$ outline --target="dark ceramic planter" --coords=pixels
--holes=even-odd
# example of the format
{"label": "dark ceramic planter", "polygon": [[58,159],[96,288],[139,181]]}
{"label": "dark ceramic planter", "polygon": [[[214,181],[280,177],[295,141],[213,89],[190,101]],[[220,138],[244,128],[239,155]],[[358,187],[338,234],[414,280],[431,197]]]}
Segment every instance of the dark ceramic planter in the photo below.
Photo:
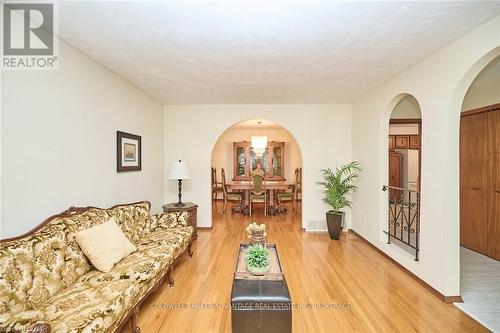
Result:
{"label": "dark ceramic planter", "polygon": [[339,240],[340,236],[344,223],[344,217],[345,213],[344,212],[340,212],[337,214],[332,211],[330,211],[326,213],[327,225],[329,233],[330,238],[335,240]]}

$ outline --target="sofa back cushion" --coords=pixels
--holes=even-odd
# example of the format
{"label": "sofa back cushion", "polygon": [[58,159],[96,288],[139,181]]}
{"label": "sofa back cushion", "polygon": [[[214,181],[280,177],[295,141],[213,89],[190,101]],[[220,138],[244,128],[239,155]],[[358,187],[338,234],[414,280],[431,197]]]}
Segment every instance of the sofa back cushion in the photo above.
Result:
{"label": "sofa back cushion", "polygon": [[33,275],[32,277],[33,267],[33,255],[32,242],[18,242],[9,246],[3,246],[0,250],[0,313],[17,312],[21,312],[30,307],[28,300],[28,290],[32,288]]}
{"label": "sofa back cushion", "polygon": [[144,236],[152,231],[150,225],[150,204],[147,202],[140,202],[140,203],[129,205],[119,205],[108,211],[112,215],[114,216],[120,227],[131,242],[137,244]]}
{"label": "sofa back cushion", "polygon": [[165,229],[172,228],[179,226],[184,226],[188,225],[189,220],[190,216],[190,213],[186,211],[181,211],[183,212],[172,212],[165,214],[158,215],[157,222],[157,227],[160,227]]}
{"label": "sofa back cushion", "polygon": [[82,276],[93,268],[75,240],[75,236],[78,232],[104,222],[114,217],[129,240],[135,244],[147,233],[151,232],[149,228],[149,202],[142,202],[137,204],[121,205],[111,209],[105,209],[93,208],[72,214],[58,216],[53,218],[39,230],[25,237],[0,242],[0,314],[35,309],[61,290],[72,285]]}
{"label": "sofa back cushion", "polygon": [[78,254],[79,249],[73,249],[68,246],[67,237],[60,225],[46,227],[32,235],[15,241],[1,244],[0,249],[0,313],[24,311],[35,308],[62,289],[72,284],[82,275],[87,272],[90,268],[85,258]]}

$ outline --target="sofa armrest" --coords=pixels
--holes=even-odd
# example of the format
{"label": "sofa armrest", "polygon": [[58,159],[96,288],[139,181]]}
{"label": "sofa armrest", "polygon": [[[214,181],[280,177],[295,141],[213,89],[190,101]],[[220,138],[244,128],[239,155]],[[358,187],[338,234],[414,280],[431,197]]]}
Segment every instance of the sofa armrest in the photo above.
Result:
{"label": "sofa armrest", "polygon": [[155,214],[151,215],[151,225],[153,226],[153,230],[158,228],[169,229],[189,225],[189,213],[185,211],[181,212],[171,212],[167,213]]}

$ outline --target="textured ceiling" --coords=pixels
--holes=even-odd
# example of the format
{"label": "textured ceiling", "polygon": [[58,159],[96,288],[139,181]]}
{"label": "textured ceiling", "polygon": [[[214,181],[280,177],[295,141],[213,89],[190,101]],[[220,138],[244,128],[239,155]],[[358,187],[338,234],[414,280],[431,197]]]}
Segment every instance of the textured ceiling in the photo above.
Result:
{"label": "textured ceiling", "polygon": [[496,15],[500,14],[500,2],[453,2],[257,2],[226,2],[222,3],[194,2],[59,2],[59,32],[62,39],[167,104],[240,103],[349,103],[400,73]]}

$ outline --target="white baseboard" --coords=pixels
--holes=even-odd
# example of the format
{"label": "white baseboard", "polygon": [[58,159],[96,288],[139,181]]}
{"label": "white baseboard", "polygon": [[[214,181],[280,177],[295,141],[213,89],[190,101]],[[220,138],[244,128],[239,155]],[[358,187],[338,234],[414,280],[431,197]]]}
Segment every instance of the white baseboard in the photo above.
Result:
{"label": "white baseboard", "polygon": [[312,220],[307,220],[306,227],[306,231],[309,232],[324,232],[328,231],[327,228],[326,222],[323,218],[322,220],[316,219],[310,219]]}

